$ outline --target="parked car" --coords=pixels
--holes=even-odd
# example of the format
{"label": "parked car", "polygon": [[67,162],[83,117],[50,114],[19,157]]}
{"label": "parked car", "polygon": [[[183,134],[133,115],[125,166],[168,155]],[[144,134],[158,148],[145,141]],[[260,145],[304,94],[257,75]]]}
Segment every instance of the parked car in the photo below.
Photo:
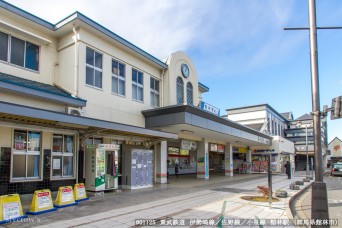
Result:
{"label": "parked car", "polygon": [[334,163],[332,164],[331,173],[332,176],[339,175],[341,175],[342,177],[342,162],[336,162],[338,163]]}

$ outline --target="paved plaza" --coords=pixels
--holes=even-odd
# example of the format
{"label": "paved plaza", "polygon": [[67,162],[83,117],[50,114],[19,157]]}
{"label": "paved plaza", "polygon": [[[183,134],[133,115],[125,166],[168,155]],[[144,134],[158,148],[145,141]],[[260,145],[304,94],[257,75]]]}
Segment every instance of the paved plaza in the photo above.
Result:
{"label": "paved plaza", "polygon": [[[257,185],[268,185],[267,174],[238,174],[233,177],[227,177],[220,175],[211,175],[209,180],[197,179],[192,175],[176,177],[170,177],[168,184],[157,184],[152,188],[137,190],[125,190],[121,192],[107,193],[103,196],[92,197],[87,201],[81,202],[76,206],[58,209],[57,211],[36,216],[30,216],[28,221],[17,222],[3,225],[7,227],[39,227],[43,228],[60,227],[143,227],[147,225],[165,226],[186,225],[182,227],[195,227],[199,226],[212,227],[222,226],[227,227],[258,227],[257,222],[267,226],[271,224],[281,227],[295,227],[291,222],[292,216],[288,207],[290,198],[299,192],[298,190],[289,190],[290,181],[286,175],[272,175],[273,190],[282,189],[288,191],[289,197],[285,198],[279,198],[280,202],[273,202],[270,208],[269,202],[254,202],[241,199],[241,196],[261,195],[257,191]],[[29,197],[23,197],[23,209],[27,211],[30,203]],[[295,180],[301,180],[305,174],[301,172],[296,172]]]}

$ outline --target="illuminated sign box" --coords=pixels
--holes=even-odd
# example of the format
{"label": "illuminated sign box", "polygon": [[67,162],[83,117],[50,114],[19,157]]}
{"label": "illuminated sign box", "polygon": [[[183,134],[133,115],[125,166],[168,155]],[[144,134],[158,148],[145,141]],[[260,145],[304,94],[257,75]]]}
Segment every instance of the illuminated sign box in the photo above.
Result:
{"label": "illuminated sign box", "polygon": [[168,154],[171,155],[179,155],[180,151],[181,150],[177,147],[168,147]]}
{"label": "illuminated sign box", "polygon": [[181,149],[179,154],[182,156],[189,156],[189,150],[187,150]]}

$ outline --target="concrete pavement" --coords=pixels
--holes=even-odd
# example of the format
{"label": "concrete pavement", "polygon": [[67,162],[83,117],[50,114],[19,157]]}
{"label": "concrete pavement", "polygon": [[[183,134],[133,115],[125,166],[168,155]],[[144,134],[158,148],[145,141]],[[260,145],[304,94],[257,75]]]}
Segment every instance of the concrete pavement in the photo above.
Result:
{"label": "concrete pavement", "polygon": [[[341,201],[342,177],[335,177],[329,176],[330,172],[326,172],[324,177],[324,181],[327,185],[328,200],[329,214],[329,219],[333,221],[331,222],[332,226],[330,227],[342,227],[342,223],[340,225],[338,219],[341,218],[342,212]],[[311,192],[311,186],[304,191],[295,199],[293,200],[292,207],[293,214],[295,218],[301,220],[310,221],[311,217],[312,197]]]}
{"label": "concrete pavement", "polygon": [[[157,224],[163,226],[169,226],[179,224],[183,224],[189,227],[203,226],[208,227],[216,227],[221,225],[225,227],[258,227],[257,221],[267,226],[274,225],[288,227],[294,227],[290,220],[292,216],[288,205],[290,198],[299,192],[298,190],[289,190],[291,180],[284,175],[273,175],[272,182],[273,191],[283,189],[288,192],[289,198],[279,198],[280,202],[273,202],[271,209],[268,202],[255,202],[243,200],[240,196],[261,195],[257,191],[257,185],[267,185],[267,174],[239,174],[232,177],[227,177],[220,175],[211,175],[209,180],[197,179],[191,175],[170,178],[170,184],[156,184],[153,188],[137,190],[127,190],[115,193],[108,193],[101,197],[93,197],[88,201],[80,202],[78,206],[63,208],[53,212],[36,216],[30,216],[31,220],[6,224],[5,227],[40,227],[44,228],[59,227],[138,227]],[[304,172],[296,172],[296,180],[300,180],[305,176]],[[29,200],[23,200],[23,208],[27,210],[29,206]]]}

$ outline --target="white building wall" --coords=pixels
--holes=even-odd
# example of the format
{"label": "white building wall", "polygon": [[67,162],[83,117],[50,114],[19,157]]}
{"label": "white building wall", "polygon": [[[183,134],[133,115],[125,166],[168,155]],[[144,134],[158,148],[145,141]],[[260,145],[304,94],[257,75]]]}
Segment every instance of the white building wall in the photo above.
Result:
{"label": "white building wall", "polygon": [[[164,93],[164,106],[168,106],[177,104],[176,84],[177,76],[181,77],[184,83],[184,103],[188,102],[187,101],[186,90],[187,82],[191,83],[193,87],[193,103],[196,107],[198,105],[200,100],[199,98],[198,79],[196,70],[190,58],[183,52],[176,52],[169,57],[167,61],[168,67],[168,71],[165,72],[163,89]],[[181,66],[184,62],[189,67],[190,73],[188,78],[183,78],[181,71]]]}
{"label": "white building wall", "polygon": [[[134,56],[129,52],[122,50],[111,43],[99,38],[93,34],[81,29],[80,31],[79,56],[78,62],[79,68],[78,81],[78,95],[83,99],[87,100],[86,116],[94,118],[123,123],[137,126],[144,127],[145,123],[143,115],[141,113],[142,110],[151,109],[150,102],[150,77],[160,80],[160,70],[154,66],[150,65]],[[93,87],[85,83],[86,75],[86,47],[89,47],[102,54],[102,88]],[[112,58],[125,64],[126,75],[125,88],[126,92],[125,96],[116,95],[112,93],[112,87],[111,83],[112,77]],[[134,68],[143,72],[144,96],[143,102],[135,101],[132,98],[132,69]],[[70,47],[60,52],[70,57]],[[72,75],[72,73],[65,72],[67,73],[64,75]],[[73,72],[72,67],[68,71]],[[64,77],[61,73],[60,77]]]}
{"label": "white building wall", "polygon": [[[23,67],[17,66],[8,62],[0,61],[1,72],[12,75],[24,78],[30,80],[36,81],[48,84],[52,84],[53,80],[53,66],[57,59],[57,54],[56,50],[57,40],[53,37],[44,32],[48,31],[24,20],[18,21],[12,19],[5,16],[7,15],[0,14],[0,20],[5,22],[9,26],[1,26],[0,31],[13,36],[22,40],[30,42],[40,47],[39,60],[39,70],[37,71],[30,70]],[[41,37],[52,42],[48,45],[36,37]]]}
{"label": "white building wall", "polygon": [[265,118],[266,118],[266,111],[264,110],[260,111],[257,111],[241,113],[232,114],[228,114],[228,119],[235,121],[241,123],[239,122],[244,122],[249,121],[255,123],[263,123]]}

